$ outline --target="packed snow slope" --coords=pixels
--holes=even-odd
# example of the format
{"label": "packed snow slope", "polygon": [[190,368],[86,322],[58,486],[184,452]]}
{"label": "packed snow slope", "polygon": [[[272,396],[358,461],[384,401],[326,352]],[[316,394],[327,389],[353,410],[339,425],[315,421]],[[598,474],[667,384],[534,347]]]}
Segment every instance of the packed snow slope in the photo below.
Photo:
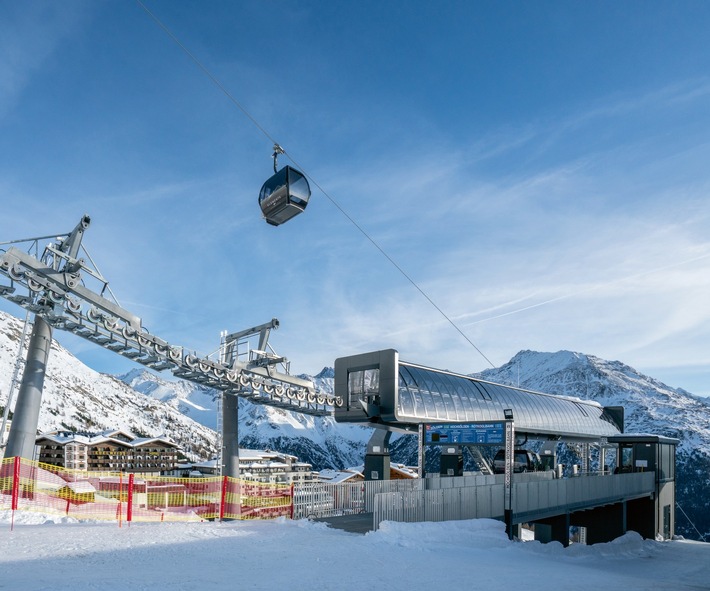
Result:
{"label": "packed snow slope", "polygon": [[613,542],[591,546],[572,545],[565,550],[560,543],[510,542],[500,521],[482,520],[411,524],[384,522],[380,530],[366,535],[346,533],[316,522],[287,520],[231,522],[132,524],[119,529],[116,523],[88,524],[69,523],[25,525],[23,518],[43,522],[42,516],[16,515],[15,531],[10,531],[9,514],[0,515],[0,588],[30,591],[147,590],[192,591],[196,589],[224,590],[245,589],[253,590],[326,591],[369,589],[408,591],[423,589],[466,589],[544,591],[567,589],[582,591],[676,591],[710,589],[710,544],[685,541],[655,542],[630,532]]}
{"label": "packed snow slope", "polygon": [[[214,454],[215,440],[214,432],[186,416],[173,406],[140,394],[115,377],[97,372],[89,368],[53,340],[48,362],[39,419],[39,431],[46,432],[60,429],[97,432],[109,429],[129,430],[138,436],[153,437],[163,435],[178,443],[186,454],[197,459]],[[17,355],[23,322],[0,311],[0,408],[5,407]],[[18,396],[15,389],[14,403]]]}

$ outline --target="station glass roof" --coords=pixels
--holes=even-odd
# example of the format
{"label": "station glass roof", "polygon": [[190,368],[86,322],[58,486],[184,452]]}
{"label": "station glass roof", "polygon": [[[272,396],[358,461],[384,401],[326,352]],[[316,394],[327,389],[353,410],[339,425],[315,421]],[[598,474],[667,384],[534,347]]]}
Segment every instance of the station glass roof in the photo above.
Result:
{"label": "station glass roof", "polygon": [[414,424],[425,422],[465,422],[502,420],[504,409],[513,409],[516,432],[586,438],[603,437],[618,435],[620,431],[616,424],[606,415],[602,406],[595,402],[541,393],[493,383],[470,377],[424,367],[400,361],[398,365],[398,385],[395,404],[396,422]]}

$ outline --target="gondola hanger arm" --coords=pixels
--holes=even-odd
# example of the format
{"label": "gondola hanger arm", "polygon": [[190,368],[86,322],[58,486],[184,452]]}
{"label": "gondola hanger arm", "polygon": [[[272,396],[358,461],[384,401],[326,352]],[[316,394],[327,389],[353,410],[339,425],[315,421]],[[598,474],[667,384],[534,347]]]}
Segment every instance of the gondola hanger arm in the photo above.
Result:
{"label": "gondola hanger arm", "polygon": [[275,143],[274,146],[273,159],[274,163],[273,165],[274,169],[274,173],[278,172],[277,171],[277,159],[279,154],[285,154],[284,150],[279,144]]}

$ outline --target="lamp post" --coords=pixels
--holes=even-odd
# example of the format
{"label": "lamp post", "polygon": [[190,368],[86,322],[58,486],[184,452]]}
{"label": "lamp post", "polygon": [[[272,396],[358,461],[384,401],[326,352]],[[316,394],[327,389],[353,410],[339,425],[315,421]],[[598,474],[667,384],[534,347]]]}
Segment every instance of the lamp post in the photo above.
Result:
{"label": "lamp post", "polygon": [[504,501],[504,518],[507,532],[509,539],[513,539],[512,506],[512,481],[514,450],[514,430],[513,409],[504,409],[505,429],[505,469],[504,492],[505,496]]}

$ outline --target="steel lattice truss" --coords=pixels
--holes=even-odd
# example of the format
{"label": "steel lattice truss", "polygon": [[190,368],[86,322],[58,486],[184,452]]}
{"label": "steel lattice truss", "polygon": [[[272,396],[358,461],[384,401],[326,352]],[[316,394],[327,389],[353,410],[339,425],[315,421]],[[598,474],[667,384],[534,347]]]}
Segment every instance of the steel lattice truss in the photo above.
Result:
{"label": "steel lattice truss", "polygon": [[[43,318],[54,328],[67,331],[150,368],[159,371],[169,370],[177,377],[218,390],[225,394],[238,395],[256,403],[279,407],[306,414],[320,416],[331,414],[333,407],[342,405],[342,399],[317,391],[312,381],[289,375],[287,360],[267,350],[269,330],[278,327],[278,320],[229,335],[223,335],[218,359],[200,355],[181,346],[169,343],[145,329],[139,317],[124,309],[113,299],[105,297],[106,292],[112,296],[108,284],[86,253],[91,265],[78,256],[81,236],[90,223],[87,215],[72,232],[64,235],[11,241],[0,245],[0,279],[7,278],[8,284],[0,283],[0,296]],[[238,352],[240,342],[259,334],[259,349],[250,351],[247,359],[242,360]],[[52,239],[39,257],[39,240]],[[24,245],[24,249],[9,245]]]}

